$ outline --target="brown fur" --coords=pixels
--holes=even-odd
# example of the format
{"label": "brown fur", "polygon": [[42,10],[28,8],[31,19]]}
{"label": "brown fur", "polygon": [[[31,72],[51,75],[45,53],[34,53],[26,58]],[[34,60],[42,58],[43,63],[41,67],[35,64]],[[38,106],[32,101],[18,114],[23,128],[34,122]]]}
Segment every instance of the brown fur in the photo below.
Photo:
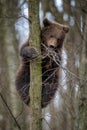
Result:
{"label": "brown fur", "polygon": [[[58,87],[59,79],[59,72],[61,61],[61,53],[64,39],[66,34],[69,30],[69,28],[67,26],[56,23],[54,23],[48,20],[49,19],[44,19],[43,23],[44,25],[41,30],[41,42],[42,40],[41,49],[41,53],[43,57],[42,62],[42,95],[42,99],[41,103],[42,107],[48,106],[47,105],[53,98]],[[30,48],[28,44],[28,42],[26,42],[22,47],[20,50],[20,54],[22,58],[22,62],[17,74],[16,81],[16,86],[17,90],[23,101],[27,104],[30,102],[29,92],[30,82],[30,75],[29,64],[30,64],[29,60],[31,60],[37,57],[38,55],[38,54],[35,49],[36,48]]]}

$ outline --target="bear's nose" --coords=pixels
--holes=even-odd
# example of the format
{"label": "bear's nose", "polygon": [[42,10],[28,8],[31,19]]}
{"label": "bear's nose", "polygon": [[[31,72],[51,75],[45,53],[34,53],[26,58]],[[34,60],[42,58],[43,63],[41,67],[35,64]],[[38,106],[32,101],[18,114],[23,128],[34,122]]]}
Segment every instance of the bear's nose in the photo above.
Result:
{"label": "bear's nose", "polygon": [[57,39],[54,37],[50,38],[49,39],[47,42],[48,47],[52,47],[52,48],[57,46]]}
{"label": "bear's nose", "polygon": [[50,45],[50,48],[56,48],[52,45]]}

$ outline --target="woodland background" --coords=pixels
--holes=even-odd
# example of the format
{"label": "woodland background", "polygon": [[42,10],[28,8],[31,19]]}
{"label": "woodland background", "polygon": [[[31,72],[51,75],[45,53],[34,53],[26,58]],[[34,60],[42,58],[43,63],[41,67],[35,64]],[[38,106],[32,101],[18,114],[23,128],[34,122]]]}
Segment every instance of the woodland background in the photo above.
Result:
{"label": "woodland background", "polygon": [[[51,103],[47,108],[43,109],[43,130],[87,130],[87,0],[41,0],[39,4],[39,10],[40,20],[41,26],[44,16],[51,20],[59,22],[70,26],[70,30],[64,45],[63,53],[62,54],[63,60],[62,64],[61,73],[60,85],[58,91],[55,96],[54,100]],[[30,118],[29,113],[29,109],[20,99],[15,88],[15,83],[14,85],[16,73],[19,66],[19,55],[18,51],[20,47],[29,36],[28,13],[28,4],[29,6],[28,0],[0,0],[0,130],[29,130],[29,122]]]}

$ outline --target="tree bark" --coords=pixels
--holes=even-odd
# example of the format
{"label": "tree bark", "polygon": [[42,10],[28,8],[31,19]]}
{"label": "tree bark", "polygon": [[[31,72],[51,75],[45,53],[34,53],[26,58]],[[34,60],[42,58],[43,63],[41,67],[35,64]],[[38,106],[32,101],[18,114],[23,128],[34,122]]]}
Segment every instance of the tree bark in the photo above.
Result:
{"label": "tree bark", "polygon": [[[42,129],[41,116],[41,90],[42,82],[42,78],[41,74],[42,75],[41,63],[41,59],[40,57],[35,60],[30,62],[30,112],[31,116],[30,123],[30,130],[40,130]],[[30,37],[29,42],[30,46],[36,48],[39,53],[41,52],[41,48],[40,50],[41,45],[40,34],[39,13],[39,0],[29,0],[29,20],[31,21],[30,28]]]}
{"label": "tree bark", "polygon": [[87,18],[87,14],[85,14],[84,19],[84,23],[83,27],[84,25],[83,36],[83,44],[81,58],[80,72],[81,84],[79,92],[79,107],[78,105],[79,109],[78,115],[79,117],[79,118],[78,122],[79,120],[78,125],[78,130],[86,130],[87,128],[87,23],[86,25]]}

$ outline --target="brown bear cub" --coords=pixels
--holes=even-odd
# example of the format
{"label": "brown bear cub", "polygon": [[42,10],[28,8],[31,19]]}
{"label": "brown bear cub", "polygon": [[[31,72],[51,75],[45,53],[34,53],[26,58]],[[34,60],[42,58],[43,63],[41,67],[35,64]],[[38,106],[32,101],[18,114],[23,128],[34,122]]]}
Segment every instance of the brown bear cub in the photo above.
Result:
{"label": "brown bear cub", "polygon": [[[47,106],[51,100],[54,96],[58,87],[59,79],[59,70],[61,62],[61,55],[63,44],[65,37],[66,33],[68,33],[69,29],[67,26],[52,22],[45,18],[43,22],[43,26],[44,25],[41,30],[41,42],[42,40],[41,46],[42,64],[42,99],[41,104],[42,108]],[[22,58],[22,62],[20,66],[19,70],[17,74],[16,81],[16,87],[18,92],[22,99],[25,103],[25,104],[29,104],[30,100],[29,93],[30,81],[29,76],[30,78],[30,72],[29,68],[30,60],[36,60],[34,59],[38,57],[38,54],[35,48],[29,48],[28,41],[21,47],[20,51],[20,55]]]}

